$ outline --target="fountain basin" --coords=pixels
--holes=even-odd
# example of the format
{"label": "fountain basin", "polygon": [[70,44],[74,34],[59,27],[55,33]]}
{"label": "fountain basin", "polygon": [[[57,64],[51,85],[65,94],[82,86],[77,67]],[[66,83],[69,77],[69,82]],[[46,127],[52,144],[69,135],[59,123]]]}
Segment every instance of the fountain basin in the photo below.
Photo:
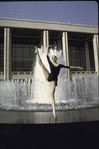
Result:
{"label": "fountain basin", "polygon": [[[27,110],[38,111],[43,111],[52,110],[50,95],[49,83],[47,82],[45,78],[41,68],[36,60],[32,82],[31,83],[30,79],[25,79],[25,81],[21,80],[15,80],[1,81],[0,84],[0,107],[1,109],[12,110],[24,110],[29,111]],[[93,76],[86,74],[84,78],[81,75],[77,76],[73,76],[70,81],[70,79],[67,79],[66,73],[67,69],[62,68],[59,74],[58,79],[58,86],[56,87],[55,98],[55,109],[58,110],[77,109],[81,108],[96,107],[99,105],[98,92],[98,77],[95,73]],[[51,58],[52,55],[57,55],[58,63],[60,64],[64,64],[64,62],[61,49],[60,51],[55,50],[51,50],[49,57]],[[50,73],[50,70],[46,57],[44,50],[45,49],[39,49],[40,56],[42,60],[42,61]]]}

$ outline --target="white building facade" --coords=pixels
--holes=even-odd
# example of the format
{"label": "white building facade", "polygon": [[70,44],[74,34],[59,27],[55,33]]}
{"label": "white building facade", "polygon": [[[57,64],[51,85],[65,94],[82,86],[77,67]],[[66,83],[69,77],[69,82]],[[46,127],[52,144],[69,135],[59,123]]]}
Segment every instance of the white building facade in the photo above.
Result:
{"label": "white building facade", "polygon": [[63,56],[65,61],[65,65],[70,66],[80,66],[84,68],[84,69],[85,70],[77,72],[79,71],[77,69],[69,70],[67,72],[67,76],[69,77],[78,73],[83,74],[90,73],[88,74],[96,73],[99,77],[99,52],[98,31],[98,27],[94,26],[90,26],[73,24],[68,24],[53,22],[53,23],[41,21],[25,20],[14,19],[6,18],[0,18],[0,80],[23,79],[32,79],[33,75],[33,67],[35,63],[36,56],[34,52],[35,50],[35,45],[39,45],[40,44],[44,46],[44,48],[53,43],[56,42],[58,51],[59,50],[63,50]]}

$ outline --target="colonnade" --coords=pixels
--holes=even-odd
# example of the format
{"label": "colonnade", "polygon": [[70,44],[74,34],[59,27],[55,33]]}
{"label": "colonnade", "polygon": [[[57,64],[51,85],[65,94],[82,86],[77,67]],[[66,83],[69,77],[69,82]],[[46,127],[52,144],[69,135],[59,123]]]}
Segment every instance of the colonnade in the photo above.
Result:
{"label": "colonnade", "polygon": [[12,51],[11,48],[12,50],[11,45],[11,29],[9,28],[5,28],[4,31],[4,80],[9,80],[11,76],[11,60],[12,62],[11,51]]}
{"label": "colonnade", "polygon": [[[12,49],[11,44],[11,29],[9,28],[4,28],[4,80],[9,80],[11,76],[11,60],[12,62],[11,53]],[[63,52],[63,56],[65,61],[65,65],[68,66],[69,66],[69,57],[68,42],[68,32],[63,32],[62,35],[62,42]],[[94,51],[95,67],[95,72],[96,70],[98,77],[99,75],[99,65],[98,54],[99,56],[98,49],[99,45],[98,40],[98,35],[96,34],[94,35],[93,36],[93,47]],[[85,45],[86,61],[86,65],[87,71],[90,71],[90,63],[89,52],[88,41],[85,41]],[[43,44],[44,48],[48,46],[49,44],[49,32],[48,30],[44,30],[43,33]],[[56,40],[58,41],[57,45],[58,44],[57,46],[61,49],[61,40]],[[70,78],[70,71],[68,68],[66,72],[68,73],[66,74],[68,78],[69,76]]]}
{"label": "colonnade", "polygon": [[94,35],[93,38],[93,43],[94,53],[95,67],[95,72],[96,70],[98,77],[99,75],[99,46],[98,35]]}

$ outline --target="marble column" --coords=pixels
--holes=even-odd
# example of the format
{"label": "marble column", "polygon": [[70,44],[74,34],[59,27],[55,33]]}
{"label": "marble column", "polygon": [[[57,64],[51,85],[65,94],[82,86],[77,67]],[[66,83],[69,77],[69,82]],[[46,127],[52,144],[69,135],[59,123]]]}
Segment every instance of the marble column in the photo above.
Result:
{"label": "marble column", "polygon": [[43,42],[44,50],[49,44],[49,32],[45,30],[43,32]]}
{"label": "marble column", "polygon": [[99,46],[98,39],[98,35],[94,34],[93,37],[93,45],[94,53],[95,67],[95,72],[96,70],[98,77],[99,75],[99,50],[98,52],[99,48],[98,50]]}
{"label": "marble column", "polygon": [[6,62],[7,58],[7,47],[6,42],[7,44],[6,40],[7,42],[7,34],[6,36],[7,32],[7,28],[5,28],[4,31],[4,80],[7,80],[7,65],[6,67],[7,60]]}
{"label": "marble column", "polygon": [[[63,50],[63,56],[65,61],[65,65],[68,66],[69,66],[69,57],[68,44],[68,33],[67,32],[63,32],[62,36],[62,40]],[[70,69],[67,69],[66,71],[67,73],[66,74],[69,79],[70,77]]]}
{"label": "marble column", "polygon": [[9,80],[11,77],[11,63],[12,59],[11,54],[11,29],[9,28],[4,28],[4,80]]}
{"label": "marble column", "polygon": [[85,41],[85,48],[86,60],[86,70],[89,71],[90,71],[90,61],[89,52],[89,48],[88,41]]}

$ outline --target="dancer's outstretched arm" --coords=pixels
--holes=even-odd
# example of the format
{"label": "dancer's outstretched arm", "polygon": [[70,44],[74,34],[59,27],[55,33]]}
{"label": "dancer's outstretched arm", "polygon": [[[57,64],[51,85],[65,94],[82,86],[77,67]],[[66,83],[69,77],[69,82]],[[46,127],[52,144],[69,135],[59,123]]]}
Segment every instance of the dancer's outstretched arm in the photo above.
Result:
{"label": "dancer's outstretched arm", "polygon": [[60,63],[62,69],[63,68],[67,68],[72,69],[76,68],[82,70],[83,70],[83,67],[73,66],[65,66],[61,64]]}
{"label": "dancer's outstretched arm", "polygon": [[82,70],[83,70],[83,67],[74,66],[70,66],[70,69],[72,69],[76,68]]}

